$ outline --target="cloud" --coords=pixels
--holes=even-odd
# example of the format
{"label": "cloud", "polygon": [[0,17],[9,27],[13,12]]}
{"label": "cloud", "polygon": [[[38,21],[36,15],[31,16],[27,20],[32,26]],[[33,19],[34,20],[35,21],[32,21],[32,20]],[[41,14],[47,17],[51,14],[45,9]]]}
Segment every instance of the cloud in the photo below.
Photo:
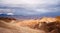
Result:
{"label": "cloud", "polygon": [[15,15],[12,13],[7,13],[7,15]]}
{"label": "cloud", "polygon": [[[12,11],[15,11],[15,14],[23,14],[26,15],[24,14],[29,15],[33,15],[46,13],[51,12],[56,12],[60,11],[60,5],[59,7],[60,1],[59,3],[60,0],[2,0],[0,3],[0,7],[2,8],[4,8],[4,6],[10,9],[15,9]],[[5,5],[3,6],[1,7],[1,5]]]}
{"label": "cloud", "polygon": [[45,3],[50,4],[54,4],[60,0],[1,0],[2,3],[9,4],[47,4]]}
{"label": "cloud", "polygon": [[4,14],[11,15],[15,15],[12,13],[14,13],[13,9],[0,9],[0,14]]}
{"label": "cloud", "polygon": [[45,3],[43,1],[45,0],[2,0],[2,3],[9,4],[36,4]]}

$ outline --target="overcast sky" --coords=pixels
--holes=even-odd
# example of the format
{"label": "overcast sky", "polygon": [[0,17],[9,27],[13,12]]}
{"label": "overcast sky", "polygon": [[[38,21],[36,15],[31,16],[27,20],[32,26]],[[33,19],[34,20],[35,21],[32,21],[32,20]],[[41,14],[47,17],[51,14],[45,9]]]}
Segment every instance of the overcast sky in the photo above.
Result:
{"label": "overcast sky", "polygon": [[39,14],[39,15],[47,13],[49,13],[54,12],[52,13],[56,12],[60,12],[60,0],[0,0],[0,13],[6,13],[18,15],[35,15]]}

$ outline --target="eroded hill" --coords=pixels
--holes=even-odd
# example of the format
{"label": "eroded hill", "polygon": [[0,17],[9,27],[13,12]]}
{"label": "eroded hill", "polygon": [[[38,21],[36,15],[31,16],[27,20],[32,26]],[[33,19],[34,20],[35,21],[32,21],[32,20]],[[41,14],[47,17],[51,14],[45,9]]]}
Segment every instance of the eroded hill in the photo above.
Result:
{"label": "eroded hill", "polygon": [[[28,27],[24,27],[16,25],[17,21],[15,20],[13,19],[10,20],[10,18],[1,18],[0,21],[0,33],[45,33],[45,32],[41,30],[42,31],[34,29]],[[13,20],[15,21],[13,22],[12,23]],[[6,21],[9,20],[8,22]],[[5,20],[4,21],[4,19],[5,19]],[[11,22],[11,23],[10,24],[10,22]]]}
{"label": "eroded hill", "polygon": [[27,20],[28,19],[24,20],[20,21],[22,20],[17,20],[14,18],[9,18],[3,17],[5,18],[1,17],[0,20],[0,33],[60,33],[60,17],[54,17],[56,18],[48,17],[44,17],[40,19],[29,19]]}

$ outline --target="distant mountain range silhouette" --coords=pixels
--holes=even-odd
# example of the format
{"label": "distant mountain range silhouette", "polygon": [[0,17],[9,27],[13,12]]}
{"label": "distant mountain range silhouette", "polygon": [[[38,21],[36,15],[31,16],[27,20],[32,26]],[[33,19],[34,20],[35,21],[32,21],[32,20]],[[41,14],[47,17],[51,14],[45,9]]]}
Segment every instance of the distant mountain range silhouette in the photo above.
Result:
{"label": "distant mountain range silhouette", "polygon": [[9,16],[6,14],[0,14],[0,16]]}
{"label": "distant mountain range silhouette", "polygon": [[0,17],[12,17],[12,15],[4,14],[0,14]]}

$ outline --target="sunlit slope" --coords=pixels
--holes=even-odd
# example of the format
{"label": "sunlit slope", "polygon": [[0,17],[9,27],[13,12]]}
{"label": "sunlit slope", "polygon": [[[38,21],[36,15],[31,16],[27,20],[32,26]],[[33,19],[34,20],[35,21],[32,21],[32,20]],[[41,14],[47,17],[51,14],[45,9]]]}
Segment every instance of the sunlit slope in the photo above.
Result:
{"label": "sunlit slope", "polygon": [[[17,21],[14,20],[14,22],[12,22],[13,20],[10,20],[10,22],[7,22],[5,20],[0,20],[0,33],[46,33],[43,31],[42,30],[40,31],[40,30],[33,29],[28,27],[22,27],[22,26],[18,26],[18,25],[16,25]],[[10,23],[11,21],[12,23]]]}
{"label": "sunlit slope", "polygon": [[56,17],[52,18],[54,17],[43,17],[39,19],[30,19],[26,20],[28,19],[22,21],[18,21],[16,24],[17,26],[21,26],[28,27],[26,26],[33,28],[37,25],[39,24],[42,25],[39,23],[44,22],[48,23],[52,22],[56,22],[60,20],[60,19],[59,19]]}
{"label": "sunlit slope", "polygon": [[35,25],[40,23],[41,22],[54,22],[58,20],[56,18],[48,17],[44,17],[40,19],[32,19],[20,21],[19,21],[15,24],[22,26],[31,26],[31,27]]}
{"label": "sunlit slope", "polygon": [[39,23],[38,20],[34,20],[33,19],[29,20],[24,20],[20,22],[17,22],[16,25],[27,27],[28,26],[32,28],[36,25],[34,24],[38,24]]}

